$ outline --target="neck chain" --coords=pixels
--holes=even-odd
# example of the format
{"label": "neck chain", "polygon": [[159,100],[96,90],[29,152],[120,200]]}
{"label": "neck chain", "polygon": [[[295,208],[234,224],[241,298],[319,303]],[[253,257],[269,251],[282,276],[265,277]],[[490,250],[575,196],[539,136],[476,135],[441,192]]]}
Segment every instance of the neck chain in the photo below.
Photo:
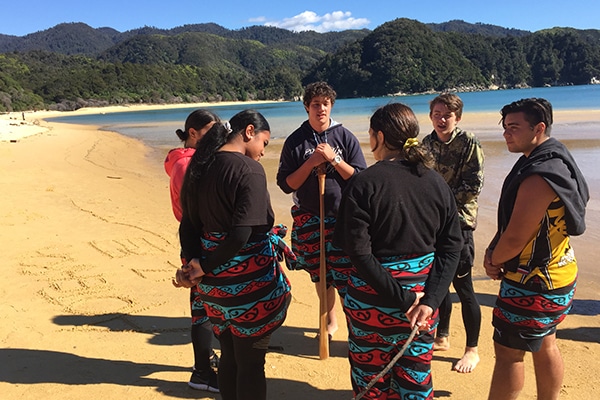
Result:
{"label": "neck chain", "polygon": [[325,139],[321,141],[320,142],[319,137],[315,131],[313,129],[313,136],[315,141],[317,145],[321,143],[328,143],[327,138],[327,134],[326,129],[323,134],[323,139]]}

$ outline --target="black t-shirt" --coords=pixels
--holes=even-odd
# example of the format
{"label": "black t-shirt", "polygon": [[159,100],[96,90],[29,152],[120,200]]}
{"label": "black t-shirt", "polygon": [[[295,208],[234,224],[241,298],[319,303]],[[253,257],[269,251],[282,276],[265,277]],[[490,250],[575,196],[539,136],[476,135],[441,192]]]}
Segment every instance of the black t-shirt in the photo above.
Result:
{"label": "black t-shirt", "polygon": [[372,254],[377,257],[393,256],[417,253],[422,254],[437,251],[446,252],[460,250],[462,239],[460,229],[456,229],[457,212],[454,198],[446,182],[435,171],[422,168],[422,175],[412,173],[409,166],[397,161],[380,161],[354,177],[344,194],[335,230],[335,240],[351,255],[361,255]]}
{"label": "black t-shirt", "polygon": [[[274,224],[274,213],[271,206],[265,171],[260,163],[240,153],[220,151],[216,153],[215,160],[204,175],[196,182],[197,188],[198,216],[183,215],[180,228],[180,237],[183,249],[187,257],[197,257],[199,253],[199,238],[203,232],[213,232],[226,233],[237,227],[252,227],[252,234],[259,234],[268,232]],[[192,220],[201,222],[201,226],[192,224]]]}

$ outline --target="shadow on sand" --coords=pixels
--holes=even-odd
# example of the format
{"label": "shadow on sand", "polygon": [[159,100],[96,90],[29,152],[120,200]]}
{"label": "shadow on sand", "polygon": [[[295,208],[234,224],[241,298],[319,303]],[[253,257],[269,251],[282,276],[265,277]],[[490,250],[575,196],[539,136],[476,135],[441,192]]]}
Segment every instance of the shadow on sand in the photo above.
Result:
{"label": "shadow on sand", "polygon": [[[53,383],[68,385],[82,385],[103,383],[130,386],[154,387],[156,391],[172,397],[187,399],[198,398],[220,398],[220,396],[193,390],[179,380],[175,382],[150,377],[154,374],[167,371],[189,371],[189,367],[159,364],[148,364],[125,361],[82,357],[77,355],[55,351],[20,349],[0,349],[0,359],[4,361],[0,367],[0,381],[16,384]],[[104,327],[113,332],[131,331],[151,335],[148,343],[163,346],[190,344],[189,331],[190,318],[170,318],[154,316],[137,316],[120,313],[89,315],[62,315],[54,318],[54,324],[65,326],[81,326]],[[271,351],[303,358],[318,359],[318,345],[315,330],[295,327],[283,326],[274,333],[271,339]],[[269,398],[280,398],[288,400],[312,399],[319,400],[339,399],[348,400],[352,398],[352,390],[324,390],[311,386],[309,377],[306,382],[272,378],[268,379]],[[332,340],[330,344],[330,357],[347,357],[348,346],[346,340]]]}

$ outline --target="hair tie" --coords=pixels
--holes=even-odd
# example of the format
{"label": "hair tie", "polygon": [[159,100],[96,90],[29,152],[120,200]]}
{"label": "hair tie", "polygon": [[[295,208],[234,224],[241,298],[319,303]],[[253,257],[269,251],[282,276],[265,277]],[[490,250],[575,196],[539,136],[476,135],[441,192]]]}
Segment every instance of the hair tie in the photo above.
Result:
{"label": "hair tie", "polygon": [[411,147],[416,146],[419,144],[418,139],[416,138],[408,138],[405,142],[403,146],[404,151],[405,150]]}
{"label": "hair tie", "polygon": [[232,129],[230,124],[229,121],[227,121],[223,124],[225,128],[226,129],[228,134],[231,134],[232,133]]}

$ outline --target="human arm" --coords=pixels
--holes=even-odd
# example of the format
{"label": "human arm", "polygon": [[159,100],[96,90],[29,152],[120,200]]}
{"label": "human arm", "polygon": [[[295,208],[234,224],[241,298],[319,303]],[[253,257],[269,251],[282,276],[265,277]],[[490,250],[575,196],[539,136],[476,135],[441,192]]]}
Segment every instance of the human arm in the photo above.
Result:
{"label": "human arm", "polygon": [[194,269],[194,265],[202,271],[199,263],[199,259],[202,255],[202,248],[200,243],[201,229],[196,228],[187,214],[184,214],[180,222],[179,229],[180,246],[182,250],[183,258],[190,261],[178,269],[172,282],[175,287],[182,287],[189,288],[194,286],[199,282],[201,277],[204,273],[199,274],[195,272],[192,278],[189,273]]}
{"label": "human arm", "polygon": [[[297,134],[292,134],[285,142],[280,155],[278,171],[276,177],[277,184],[283,192],[289,194],[299,189],[305,182],[312,173],[314,168],[326,162],[322,155],[314,152],[314,146],[309,146],[303,141],[298,139]],[[303,158],[312,151],[308,159]]]}
{"label": "human arm", "polygon": [[179,234],[180,244],[184,258],[188,260],[195,258],[202,258],[202,248],[200,239],[202,235],[202,226],[196,227],[192,221],[188,214],[184,213],[180,222],[179,229]]}
{"label": "human arm", "polygon": [[414,304],[406,311],[406,315],[409,320],[412,327],[419,326],[419,330],[427,330],[431,329],[430,323],[434,312],[440,305],[447,292],[456,270],[460,256],[460,251],[436,254],[435,258],[427,283],[425,292],[418,293]]}
{"label": "human arm", "polygon": [[419,330],[423,330],[427,331],[431,329],[431,318],[433,314],[434,310],[430,306],[424,305],[419,304],[420,300],[425,294],[422,292],[417,292],[415,302],[409,309],[406,314],[412,328],[416,325],[419,326]]}
{"label": "human arm", "polygon": [[384,298],[391,304],[397,305],[401,310],[405,312],[413,306],[417,297],[416,293],[403,288],[383,267],[379,261],[370,253],[365,255],[354,255],[350,256],[353,265],[357,270],[362,278],[377,292],[378,296]]}
{"label": "human arm", "polygon": [[227,232],[223,239],[217,242],[215,246],[204,254],[201,262],[203,271],[209,274],[238,255],[254,234],[259,235],[266,234],[273,224],[274,216],[270,203],[265,172],[262,166],[257,162],[246,157],[240,157],[244,165],[238,164],[238,176],[225,194],[234,203],[220,211],[221,225],[219,229],[213,228],[207,231]]}
{"label": "human arm", "polygon": [[427,305],[434,310],[438,308],[445,296],[455,275],[460,257],[460,250],[446,252],[436,251],[432,267],[429,274],[426,284],[425,296],[420,302],[420,304]]}
{"label": "human arm", "polygon": [[206,251],[202,260],[202,269],[207,273],[213,272],[220,266],[226,263],[237,255],[248,242],[253,234],[266,233],[273,225],[274,216],[270,203],[265,172],[262,166],[253,160],[243,157],[247,163],[244,167],[234,187],[227,195],[233,200],[233,204],[225,210],[227,212],[220,217],[227,221],[221,229],[227,233],[224,239],[220,241],[211,251]]}
{"label": "human arm", "polygon": [[462,162],[457,176],[458,182],[449,182],[456,200],[460,218],[461,226],[463,229],[468,228],[474,229],[476,225],[476,220],[478,204],[477,201],[482,189],[484,182],[484,154],[479,141],[474,136],[470,136],[464,145],[462,156]]}
{"label": "human arm", "polygon": [[[188,264],[191,268],[189,275],[193,278],[200,278],[203,274],[212,272],[218,267],[236,256],[248,241],[254,231],[254,227],[262,227],[268,228],[272,222],[272,213],[268,196],[266,178],[261,165],[252,160],[251,164],[256,170],[245,170],[230,186],[232,190],[226,194],[234,200],[234,204],[217,212],[220,223],[212,222],[212,226],[206,227],[199,217],[204,213],[200,211],[194,224],[186,212],[183,217],[180,226],[180,240],[183,254],[186,260],[191,260]],[[202,240],[205,230],[209,232],[226,232],[224,239],[218,242],[214,248],[209,251],[204,251],[202,247]],[[203,210],[206,215],[210,210]],[[210,221],[210,216],[206,219]]]}
{"label": "human arm", "polygon": [[539,175],[531,175],[523,180],[518,189],[512,213],[506,228],[501,234],[488,260],[491,266],[498,266],[518,256],[537,231],[550,203],[556,198],[556,194],[546,181]]}
{"label": "human arm", "polygon": [[[370,203],[370,189],[363,189],[352,184],[357,182],[353,180],[341,200],[334,233],[334,244],[344,250],[349,256],[360,277],[366,281],[381,297],[386,299],[391,304],[397,305],[403,311],[408,310],[415,300],[416,294],[402,287],[390,273],[384,269],[380,262],[373,253],[372,246],[371,228],[373,223],[370,211],[372,207]],[[360,179],[360,175],[356,175],[356,179]]]}
{"label": "human arm", "polygon": [[460,258],[461,252],[464,246],[463,240],[463,236],[456,207],[452,198],[450,191],[446,185],[446,190],[440,189],[439,197],[440,201],[437,206],[439,215],[434,238],[434,257],[428,273],[425,289],[425,295],[420,303],[428,305],[434,310],[438,308],[446,295],[455,275]]}
{"label": "human arm", "polygon": [[492,248],[488,247],[485,251],[483,265],[487,276],[494,280],[501,279],[504,274],[504,264],[500,264],[496,265],[492,264],[491,257],[493,250]]}
{"label": "human arm", "polygon": [[321,143],[315,148],[315,153],[319,153],[323,158],[326,162],[330,163],[344,180],[348,180],[354,175],[355,171],[354,167],[346,162],[340,155],[341,161],[335,165],[334,161],[336,156],[338,155],[328,143]]}
{"label": "human arm", "polygon": [[173,284],[177,287],[191,287],[198,283],[205,274],[211,272],[219,266],[225,263],[237,255],[242,248],[248,241],[252,233],[252,227],[247,227],[243,226],[233,228],[222,242],[220,242],[217,248],[201,261],[199,258],[192,258],[187,265],[182,266],[177,272]]}
{"label": "human arm", "polygon": [[287,186],[292,190],[290,191],[295,191],[300,188],[312,173],[313,169],[326,162],[327,162],[323,157],[323,155],[315,151],[309,158],[300,165],[298,169],[291,173],[285,178],[285,182]]}
{"label": "human arm", "polygon": [[[180,267],[176,272],[175,278],[172,281],[173,285],[178,288],[184,287],[186,288],[190,288],[196,285],[200,282],[202,277],[204,273],[197,258],[190,260],[190,262]],[[194,271],[194,276],[190,276],[192,271]]]}
{"label": "human arm", "polygon": [[407,314],[412,326],[417,325],[422,329],[428,329],[431,316],[433,315],[434,310],[438,309],[446,295],[456,273],[463,244],[463,237],[455,204],[448,191],[446,203],[446,207],[440,207],[439,210],[445,210],[442,214],[440,226],[436,234],[434,258],[430,268],[425,286],[424,295],[419,301],[418,305]]}
{"label": "human arm", "polygon": [[216,249],[208,254],[206,258],[202,262],[202,272],[207,273],[211,272],[217,267],[225,263],[237,255],[239,252],[248,241],[252,233],[252,227],[248,226],[237,226],[230,230],[226,238],[220,242]]}
{"label": "human arm", "polygon": [[178,221],[181,221],[182,217],[182,210],[180,196],[182,186],[187,166],[186,160],[182,159],[174,163],[170,171],[170,193],[173,213]]}

